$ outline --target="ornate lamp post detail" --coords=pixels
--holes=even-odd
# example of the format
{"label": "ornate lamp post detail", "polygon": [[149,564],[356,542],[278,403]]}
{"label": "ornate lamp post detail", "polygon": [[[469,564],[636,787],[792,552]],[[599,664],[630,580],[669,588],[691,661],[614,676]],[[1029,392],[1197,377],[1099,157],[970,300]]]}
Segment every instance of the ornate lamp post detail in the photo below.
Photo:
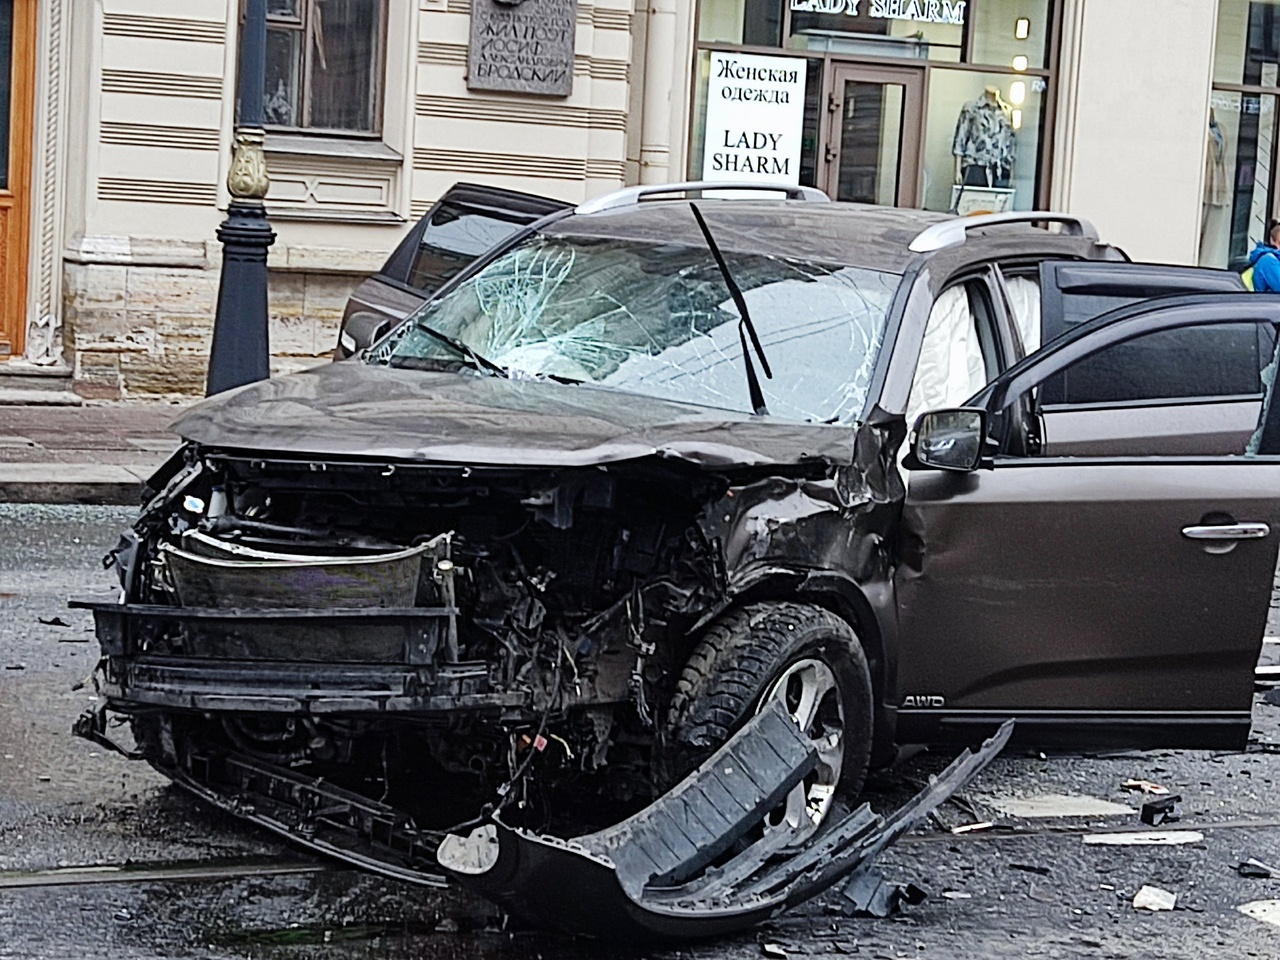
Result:
{"label": "ornate lamp post detail", "polygon": [[263,105],[264,100],[266,33],[266,0],[245,0],[245,19],[240,37],[238,118],[234,139],[234,153],[227,181],[232,200],[216,236],[223,245],[223,258],[206,393],[211,395],[269,377],[267,250],[276,239],[267,219],[264,201],[269,185],[264,154]]}

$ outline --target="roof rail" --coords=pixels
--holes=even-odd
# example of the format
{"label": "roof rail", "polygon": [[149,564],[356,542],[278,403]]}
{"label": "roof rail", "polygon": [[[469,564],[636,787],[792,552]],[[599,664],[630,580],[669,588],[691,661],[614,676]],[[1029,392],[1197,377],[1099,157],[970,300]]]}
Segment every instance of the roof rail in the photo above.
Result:
{"label": "roof rail", "polygon": [[931,225],[916,236],[908,247],[912,252],[925,253],[965,243],[968,230],[991,226],[1011,224],[1056,223],[1063,225],[1062,232],[1072,236],[1086,237],[1095,240],[1100,239],[1092,223],[1084,219],[1063,213],[1040,211],[1027,211],[986,214],[966,217],[958,217]]}
{"label": "roof rail", "polygon": [[830,198],[823,192],[815,188],[790,184],[780,184],[749,182],[690,181],[676,183],[633,186],[609,193],[584,202],[575,208],[575,214],[589,214],[636,204],[646,197],[686,192],[719,190],[783,192],[787,198],[815,202],[830,202]]}

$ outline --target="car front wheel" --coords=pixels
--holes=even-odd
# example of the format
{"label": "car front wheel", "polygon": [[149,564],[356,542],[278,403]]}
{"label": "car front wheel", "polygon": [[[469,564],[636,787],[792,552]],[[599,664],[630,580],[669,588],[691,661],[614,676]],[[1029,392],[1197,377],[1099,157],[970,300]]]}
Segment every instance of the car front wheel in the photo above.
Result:
{"label": "car front wheel", "polygon": [[730,613],[705,631],[684,667],[668,710],[666,734],[674,772],[681,775],[703,761],[746,721],[771,701],[781,701],[798,725],[816,744],[818,765],[765,822],[764,829],[784,829],[803,839],[824,823],[837,797],[855,800],[865,780],[872,740],[872,691],[869,668],[859,640],[848,623],[824,608],[792,603],[760,603]]}

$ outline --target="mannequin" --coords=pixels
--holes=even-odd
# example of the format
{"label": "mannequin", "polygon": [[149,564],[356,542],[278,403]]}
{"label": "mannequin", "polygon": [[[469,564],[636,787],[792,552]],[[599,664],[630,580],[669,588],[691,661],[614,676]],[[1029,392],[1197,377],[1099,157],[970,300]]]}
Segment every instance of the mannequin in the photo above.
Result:
{"label": "mannequin", "polygon": [[1205,171],[1200,240],[1200,263],[1207,265],[1225,265],[1225,254],[1219,253],[1215,256],[1215,247],[1221,248],[1225,242],[1221,239],[1222,227],[1222,215],[1232,199],[1232,190],[1226,167],[1227,143],[1226,134],[1218,122],[1213,108],[1210,107],[1206,149]]}
{"label": "mannequin", "polygon": [[1016,154],[1015,139],[1010,106],[1003,99],[998,87],[990,85],[985,87],[982,95],[964,105],[958,118],[953,144],[953,154],[955,158],[955,183],[972,186],[1008,187]]}

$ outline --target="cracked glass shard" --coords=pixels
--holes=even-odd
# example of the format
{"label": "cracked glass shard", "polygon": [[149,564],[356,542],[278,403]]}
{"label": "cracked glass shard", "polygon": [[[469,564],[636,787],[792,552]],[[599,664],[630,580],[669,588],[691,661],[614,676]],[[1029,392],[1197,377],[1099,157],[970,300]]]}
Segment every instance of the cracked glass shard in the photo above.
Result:
{"label": "cracked glass shard", "polygon": [[[458,363],[457,354],[422,328],[427,327],[456,338],[503,368],[512,379],[565,379],[676,401],[748,413],[752,410],[742,364],[737,311],[708,249],[681,244],[537,235],[500,256],[446,294],[429,303],[373,356],[370,362],[406,366]],[[762,385],[772,415],[800,421],[851,423],[861,416],[898,276],[873,270],[725,250],[731,272],[741,287],[775,374]]]}

